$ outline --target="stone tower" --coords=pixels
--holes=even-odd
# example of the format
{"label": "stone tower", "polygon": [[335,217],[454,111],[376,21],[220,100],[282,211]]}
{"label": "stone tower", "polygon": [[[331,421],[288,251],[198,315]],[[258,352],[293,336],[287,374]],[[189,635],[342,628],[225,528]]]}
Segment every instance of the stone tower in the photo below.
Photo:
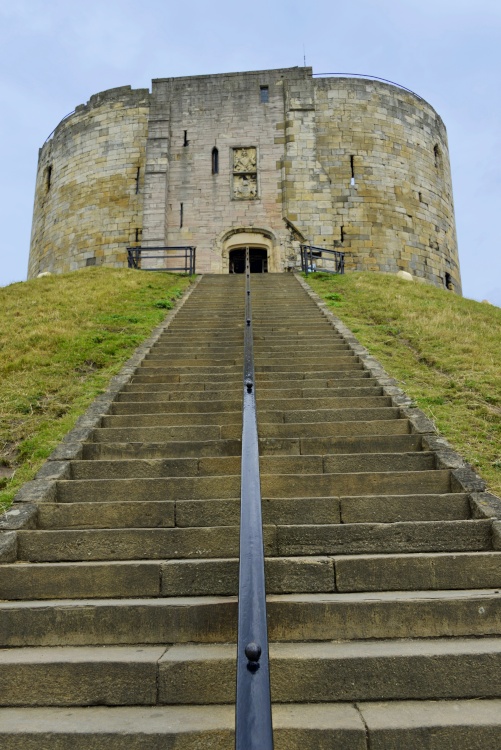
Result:
{"label": "stone tower", "polygon": [[249,245],[263,256],[263,268],[276,273],[296,266],[300,242],[345,251],[347,269],[394,273],[404,269],[416,278],[461,291],[447,138],[444,123],[432,107],[420,97],[395,85],[364,78],[314,78],[310,67],[155,80],[151,90],[124,87],[99,93],[62,121],[40,151],[28,277],[44,271],[63,272],[91,265],[125,266],[128,246],[196,246],[198,272],[227,273],[238,249]]}

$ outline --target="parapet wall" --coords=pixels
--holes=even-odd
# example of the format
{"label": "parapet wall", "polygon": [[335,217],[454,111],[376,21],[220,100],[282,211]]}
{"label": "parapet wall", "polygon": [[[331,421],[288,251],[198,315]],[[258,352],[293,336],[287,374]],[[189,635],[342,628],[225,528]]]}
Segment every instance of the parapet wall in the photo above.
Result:
{"label": "parapet wall", "polygon": [[103,92],[91,97],[88,104],[77,107],[74,114],[62,121],[40,151],[38,168],[28,278],[45,271],[60,273],[77,269],[87,265],[102,264],[120,267],[126,265],[126,246],[140,241],[142,228],[144,164],[150,95],[147,89],[133,90],[128,86]]}

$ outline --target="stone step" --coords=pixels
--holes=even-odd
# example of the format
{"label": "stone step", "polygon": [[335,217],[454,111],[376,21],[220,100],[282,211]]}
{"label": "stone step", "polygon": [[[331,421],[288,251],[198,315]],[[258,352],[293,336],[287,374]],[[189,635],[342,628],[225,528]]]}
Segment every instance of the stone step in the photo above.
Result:
{"label": "stone step", "polygon": [[[241,457],[237,454],[229,456],[210,456],[195,458],[130,458],[106,460],[73,460],[70,465],[70,474],[72,479],[113,479],[169,477],[221,476],[227,474],[234,475],[240,473]],[[260,469],[263,474],[323,474],[358,472],[423,471],[435,468],[435,454],[423,451],[406,454],[393,453],[317,455],[263,455],[260,460]]]}
{"label": "stone step", "polygon": [[[214,425],[239,425],[241,434],[242,415],[241,410],[235,411],[209,412],[202,413],[178,412],[154,414],[156,413],[144,414],[114,415],[104,416],[101,421],[102,427],[149,427],[162,426],[166,427],[199,425],[203,426]],[[283,422],[283,415],[279,412],[274,412],[267,416],[268,421]]]}
{"label": "stone step", "polygon": [[416,589],[427,590],[474,588],[485,588],[501,586],[501,556],[499,552],[486,551],[482,552],[435,553],[384,555],[364,555],[337,559],[335,563],[336,571],[336,583],[338,591],[366,591]]}
{"label": "stone step", "polygon": [[[302,702],[308,696],[308,703],[346,701],[361,702],[375,700],[449,699],[466,698],[475,695],[479,698],[501,698],[501,638],[465,639],[440,638],[398,641],[299,643],[270,643],[270,660],[271,696],[274,703]],[[158,664],[159,702],[170,704],[218,704],[234,702],[235,668],[236,658],[234,645],[180,644],[167,649]]]}
{"label": "stone step", "polygon": [[[278,455],[311,455],[340,454],[347,449],[351,453],[407,453],[421,450],[421,435],[410,435],[347,437],[342,439],[333,437],[329,438],[260,438],[259,445],[261,456]],[[86,460],[158,458],[172,457],[241,456],[241,440],[229,440],[146,442],[87,443],[83,445],[82,457]]]}
{"label": "stone step", "polygon": [[[48,529],[85,528],[148,528],[163,527],[238,526],[240,519],[240,499],[235,491],[235,496],[222,499],[196,500],[192,499],[162,500],[122,500],[95,502],[47,503],[38,507],[38,528]],[[316,523],[340,523],[340,505],[337,498],[280,498],[263,500],[263,521],[270,524],[287,523],[293,518],[298,523],[306,523],[314,519]],[[454,497],[446,507],[451,509],[446,519],[470,517],[460,513],[461,506]],[[439,509],[445,504],[437,501]],[[371,519],[378,514],[373,511]],[[361,511],[358,517],[364,517]]]}
{"label": "stone step", "polygon": [[[137,597],[227,595],[236,596],[238,584],[238,558],[219,559],[183,560],[81,562],[57,562],[25,564],[6,564],[0,568],[0,600],[21,600]],[[335,590],[333,560],[326,557],[270,558],[266,560],[267,593],[331,592]]]}
{"label": "stone step", "polygon": [[327,377],[331,377],[334,371],[343,371],[360,370],[364,370],[364,365],[353,355],[352,357],[320,358],[315,361],[306,357],[304,362],[300,362],[300,358],[294,358],[292,363],[290,357],[274,364],[266,364],[266,360],[260,362],[255,360],[255,369],[256,375],[262,373],[282,373],[284,381],[289,378],[289,373],[301,373],[301,377],[304,377],[304,373],[312,373],[316,378],[321,377],[324,372],[328,373]]}
{"label": "stone step", "polygon": [[[466,521],[400,522],[385,524],[342,524],[269,526],[265,524],[263,528],[265,554],[273,556],[348,555],[374,553],[379,554],[425,552],[476,551],[492,549],[492,526],[490,520],[468,520]],[[17,553],[19,561],[54,562],[90,560],[125,560],[235,557],[238,553],[238,527],[205,527],[133,529],[22,530],[17,533]]]}
{"label": "stone step", "polygon": [[[234,707],[227,705],[212,706],[87,707],[57,708],[0,708],[0,739],[3,750],[95,750],[102,747],[109,750],[161,750],[172,748],[179,750],[194,750],[199,747],[208,750],[234,750]],[[365,725],[356,707],[352,705],[292,705],[274,705],[273,712],[275,750],[303,750],[307,747],[318,748],[336,747],[340,750],[367,750]],[[479,716],[479,706],[473,705],[471,726],[484,745],[470,745],[471,749],[487,748],[500,722],[495,719],[501,702],[492,700]],[[394,722],[390,720],[387,727],[378,704],[374,704],[376,731],[380,733],[392,726]],[[419,732],[412,723],[407,729],[401,719],[399,727],[406,738]],[[431,713],[429,723],[434,726],[435,714]],[[419,750],[425,745],[407,744]]]}
{"label": "stone step", "polygon": [[[172,457],[197,458],[212,456],[241,456],[241,440],[225,440],[187,441],[174,441],[158,443],[125,443],[121,442],[111,443],[84,443],[82,457],[86,460],[135,459],[156,459]],[[291,440],[291,453],[296,444]],[[270,452],[274,449],[272,445]]]}
{"label": "stone step", "polygon": [[[208,390],[188,389],[172,389],[169,385],[145,386],[133,391],[124,391],[118,394],[116,401],[122,402],[193,401],[221,401],[228,400],[235,401],[242,397],[243,385],[241,382],[219,390],[215,382],[213,388]],[[341,403],[345,404],[345,399],[384,397],[382,386],[361,386],[341,388],[326,387],[322,388],[264,388],[259,384],[256,389],[258,402],[264,401],[285,399],[316,399],[320,400],[343,399]],[[310,401],[308,400],[305,405],[310,406]]]}
{"label": "stone step", "polygon": [[[0,569],[0,599],[17,600],[180,596],[236,596],[238,583],[238,559],[221,559],[217,558],[143,561],[70,562],[3,565]],[[391,591],[492,588],[498,586],[501,579],[501,552],[480,552],[429,553],[390,555],[279,557],[266,559],[266,584],[268,594],[295,593]]]}
{"label": "stone step", "polygon": [[205,393],[216,392],[227,393],[233,391],[236,393],[240,393],[242,389],[242,378],[235,378],[226,382],[210,381],[195,383],[139,383],[134,381],[124,387],[120,394],[164,391],[170,393],[177,393],[181,394],[188,393]]}
{"label": "stone step", "polygon": [[[162,412],[166,413],[174,411],[181,412],[185,411],[200,413],[208,411],[234,411],[241,407],[242,399],[242,394],[233,392],[228,397],[218,400],[211,395],[200,400],[180,398],[179,394],[168,394],[166,400],[163,391],[143,394],[124,394],[113,403],[112,409],[114,414],[123,414],[138,413],[145,414]],[[330,393],[328,397],[319,398],[309,397],[277,397],[268,393],[265,398],[260,397],[259,388],[256,393],[258,412],[264,408],[270,410],[278,410],[287,408],[287,411],[298,409],[337,409],[381,407],[392,407],[391,397],[381,395],[373,396],[351,396],[339,397]]]}
{"label": "stone step", "polygon": [[[182,645],[171,646],[43,647],[24,649],[10,649],[0,652],[0,675],[4,689],[2,701],[4,706],[184,705],[230,704],[234,702],[235,668],[235,645]],[[270,669],[272,701],[276,703],[300,703],[308,694],[310,703],[343,701],[461,699],[475,695],[479,698],[499,698],[501,694],[501,638],[478,639],[441,639],[339,643],[283,643],[270,645]]]}
{"label": "stone step", "polygon": [[[501,597],[498,588],[455,591],[423,591],[268,595],[269,638],[271,642],[389,639],[394,638],[489,637],[501,635]],[[117,645],[137,644],[139,633],[141,644],[176,643],[230,643],[236,641],[236,598],[211,596],[138,599],[95,599],[0,602],[0,647],[79,645]]]}
{"label": "stone step", "polygon": [[[203,413],[177,410],[167,411],[155,410],[149,413],[124,411],[130,405],[112,406],[122,413],[102,417],[102,427],[121,427],[125,426],[136,427],[146,426],[203,425],[216,424],[220,425],[241,424],[242,417],[241,409],[237,411],[234,403],[222,404],[218,402],[223,408],[217,412],[209,409]],[[272,410],[268,403],[262,403],[259,410],[260,433],[264,436],[269,436],[263,431],[266,424],[295,424],[320,422],[325,423],[338,423],[350,421],[356,422],[398,420],[400,416],[400,409],[396,407],[389,407],[321,409],[310,409],[290,411],[284,411]]]}
{"label": "stone step", "polygon": [[[391,419],[385,419],[383,415],[377,415],[384,418],[376,419],[345,422],[341,420],[337,422],[305,422],[282,424],[278,422],[259,422],[259,433],[262,438],[298,438],[345,437],[377,435],[381,436],[392,435],[408,435],[410,431],[409,422],[405,419],[398,419],[395,414],[390,414]],[[227,438],[236,435],[234,425],[229,425],[221,428],[221,435]]]}
{"label": "stone step", "polygon": [[[277,395],[291,393],[297,393],[296,397],[305,396],[320,397],[324,395],[330,396],[359,395],[380,395],[383,390],[374,380],[363,378],[352,378],[335,382],[327,380],[295,381],[286,389],[282,383],[271,380],[257,380],[257,387],[261,397],[267,397],[268,393]],[[119,395],[152,392],[163,392],[171,394],[179,394],[178,398],[183,398],[187,394],[214,394],[214,398],[224,398],[230,393],[240,394],[242,390],[242,378],[236,379],[223,382],[212,381],[185,383],[165,383],[159,382],[147,383],[132,382],[121,391]]]}
{"label": "stone step", "polygon": [[[419,471],[407,471],[305,474],[261,474],[261,489],[263,497],[331,497],[369,495],[443,494],[451,491],[450,471],[446,470],[423,470]],[[217,475],[209,476],[115,479],[61,480],[57,482],[56,498],[58,502],[107,502],[133,500],[139,501],[183,499],[220,499],[238,496],[240,491],[240,475]]]}
{"label": "stone step", "polygon": [[[392,523],[402,521],[459,520],[471,518],[469,495],[457,493],[437,495],[394,495],[347,497],[329,497],[263,498],[262,510],[264,523],[288,525],[291,521],[297,524],[310,524],[357,523]],[[150,528],[161,527],[238,526],[240,518],[240,499],[236,496],[231,498],[202,500],[122,500],[95,502],[45,503],[38,506],[38,528],[46,529],[85,528]]]}
{"label": "stone step", "polygon": [[[242,368],[233,367],[223,373],[219,367],[214,371],[203,372],[203,368],[197,369],[194,373],[192,368],[175,372],[157,367],[158,372],[152,371],[150,367],[146,370],[138,370],[132,379],[131,383],[200,383],[205,381],[212,382],[230,382],[242,377]],[[270,372],[256,373],[256,383],[274,383],[282,381],[303,381],[308,385],[310,381],[321,379],[336,381],[343,379],[353,380],[370,379],[370,373],[362,368],[358,365],[356,369],[347,369],[335,371],[331,370],[310,372]]]}
{"label": "stone step", "polygon": [[[119,429],[121,428],[98,428],[92,431],[92,440],[97,443],[104,442],[134,442],[146,440],[154,442],[158,440],[163,442],[174,441],[221,440],[221,428],[218,424],[210,425],[199,424],[195,425],[154,427]],[[242,435],[238,435],[236,439],[240,439]]]}

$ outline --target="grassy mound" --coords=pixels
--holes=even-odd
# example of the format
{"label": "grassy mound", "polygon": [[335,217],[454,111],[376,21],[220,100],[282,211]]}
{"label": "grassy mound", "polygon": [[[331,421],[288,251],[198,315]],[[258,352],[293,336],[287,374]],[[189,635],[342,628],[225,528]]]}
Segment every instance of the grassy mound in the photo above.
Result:
{"label": "grassy mound", "polygon": [[23,482],[32,478],[45,459],[96,396],[105,389],[110,379],[173,306],[191,281],[186,277],[173,274],[133,271],[109,268],[89,268],[69,274],[46,277],[0,288],[0,308],[3,312],[0,327],[0,378],[0,505],[7,505]]}
{"label": "grassy mound", "polygon": [[501,308],[459,297],[450,292],[423,284],[409,282],[387,275],[364,273],[351,273],[341,277],[317,273],[308,276],[308,283],[331,307],[333,313],[339,317],[400,384],[403,389],[434,422],[438,429],[488,483],[491,490],[501,496]]}

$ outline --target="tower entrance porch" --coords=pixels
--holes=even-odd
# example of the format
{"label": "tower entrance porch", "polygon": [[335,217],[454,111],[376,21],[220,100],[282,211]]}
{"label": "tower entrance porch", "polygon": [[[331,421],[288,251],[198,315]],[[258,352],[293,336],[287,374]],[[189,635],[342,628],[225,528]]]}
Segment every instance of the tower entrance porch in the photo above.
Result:
{"label": "tower entrance porch", "polygon": [[[250,273],[266,273],[268,270],[268,255],[266,249],[249,247]],[[245,257],[246,247],[233,249],[229,253],[229,273],[245,273]]]}

